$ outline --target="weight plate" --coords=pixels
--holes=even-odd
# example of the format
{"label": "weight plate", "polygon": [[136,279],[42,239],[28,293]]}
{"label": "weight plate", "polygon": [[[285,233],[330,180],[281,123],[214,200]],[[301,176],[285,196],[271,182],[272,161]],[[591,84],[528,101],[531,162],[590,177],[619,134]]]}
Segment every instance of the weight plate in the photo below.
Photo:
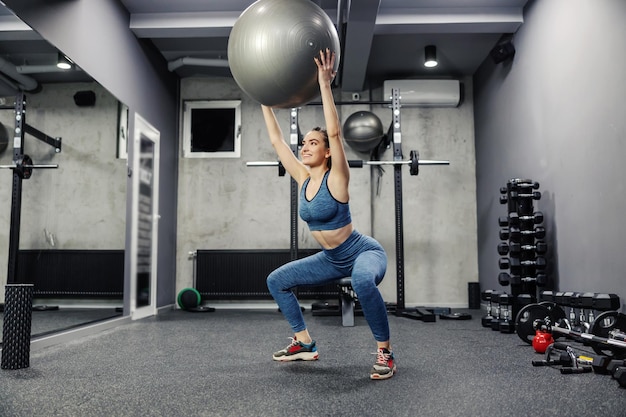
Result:
{"label": "weight plate", "polygon": [[[550,311],[551,326],[559,326],[562,320],[566,318],[565,311],[557,304],[553,302],[548,301],[544,301],[537,304],[547,307]],[[553,338],[556,339],[564,335],[560,334],[562,333],[553,332]]]}
{"label": "weight plate", "polygon": [[[615,329],[617,320],[619,313],[616,311],[607,311],[598,315],[590,326],[589,333],[607,340],[611,331]],[[610,356],[614,356],[614,352],[611,347],[601,343],[593,343],[592,347],[595,352],[601,355]]]}
{"label": "weight plate", "polygon": [[562,319],[566,318],[566,315],[564,310],[557,304],[553,302],[548,301],[544,301],[539,303],[539,305],[542,305],[546,307],[550,310],[551,314],[552,324],[558,324],[558,322]]}
{"label": "weight plate", "polygon": [[411,150],[410,153],[410,161],[411,159],[410,166],[410,175],[414,176],[419,174],[419,154],[416,150]]}
{"label": "weight plate", "polygon": [[551,318],[551,310],[544,305],[536,304],[528,304],[519,311],[516,318],[516,331],[518,336],[526,343],[531,344],[536,332],[534,321],[536,320],[543,320],[547,317]]}

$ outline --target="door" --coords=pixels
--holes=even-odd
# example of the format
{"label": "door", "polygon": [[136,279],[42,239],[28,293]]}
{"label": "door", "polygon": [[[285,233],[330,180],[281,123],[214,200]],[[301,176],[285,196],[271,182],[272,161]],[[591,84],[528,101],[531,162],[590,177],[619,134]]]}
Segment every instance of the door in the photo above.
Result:
{"label": "door", "polygon": [[158,220],[159,158],[160,132],[139,115],[135,115],[135,124],[133,142],[133,167],[132,182],[133,186],[132,211],[130,310],[132,319],[138,319],[156,314],[157,264]]}

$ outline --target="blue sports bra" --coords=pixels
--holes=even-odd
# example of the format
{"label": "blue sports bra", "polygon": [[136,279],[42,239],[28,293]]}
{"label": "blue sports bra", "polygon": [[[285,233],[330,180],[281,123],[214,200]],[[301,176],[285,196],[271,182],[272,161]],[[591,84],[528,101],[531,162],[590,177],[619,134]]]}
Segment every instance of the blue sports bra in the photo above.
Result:
{"label": "blue sports bra", "polygon": [[335,230],[351,223],[351,219],[349,203],[343,203],[336,200],[331,194],[327,184],[327,178],[330,170],[325,173],[320,188],[315,196],[309,201],[306,197],[306,189],[310,181],[310,177],[305,180],[302,186],[300,194],[300,200],[299,215],[308,224],[310,231],[329,230]]}

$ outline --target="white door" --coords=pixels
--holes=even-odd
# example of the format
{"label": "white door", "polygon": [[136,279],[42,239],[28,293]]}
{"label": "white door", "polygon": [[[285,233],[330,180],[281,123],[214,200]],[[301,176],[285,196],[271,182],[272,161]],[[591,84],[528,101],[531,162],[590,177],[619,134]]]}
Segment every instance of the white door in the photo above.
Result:
{"label": "white door", "polygon": [[160,132],[139,115],[135,115],[135,124],[133,141],[132,206],[131,257],[130,312],[132,319],[138,319],[156,314],[158,219],[159,160]]}

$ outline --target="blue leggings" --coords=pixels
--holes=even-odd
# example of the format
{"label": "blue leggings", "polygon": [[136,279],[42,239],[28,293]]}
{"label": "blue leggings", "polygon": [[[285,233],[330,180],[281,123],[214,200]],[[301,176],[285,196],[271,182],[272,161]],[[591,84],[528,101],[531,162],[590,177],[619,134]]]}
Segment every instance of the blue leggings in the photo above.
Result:
{"label": "blue leggings", "polygon": [[390,336],[386,306],[377,286],[382,280],[386,271],[387,263],[387,256],[382,246],[373,238],[354,231],[338,248],[322,251],[311,256],[290,262],[273,271],[267,278],[267,285],[270,292],[295,333],[306,329],[303,316],[297,299],[293,291],[295,287],[302,286],[323,285],[343,277],[351,277],[352,287],[356,294],[360,303],[364,314],[376,341],[383,342],[389,340]]}

